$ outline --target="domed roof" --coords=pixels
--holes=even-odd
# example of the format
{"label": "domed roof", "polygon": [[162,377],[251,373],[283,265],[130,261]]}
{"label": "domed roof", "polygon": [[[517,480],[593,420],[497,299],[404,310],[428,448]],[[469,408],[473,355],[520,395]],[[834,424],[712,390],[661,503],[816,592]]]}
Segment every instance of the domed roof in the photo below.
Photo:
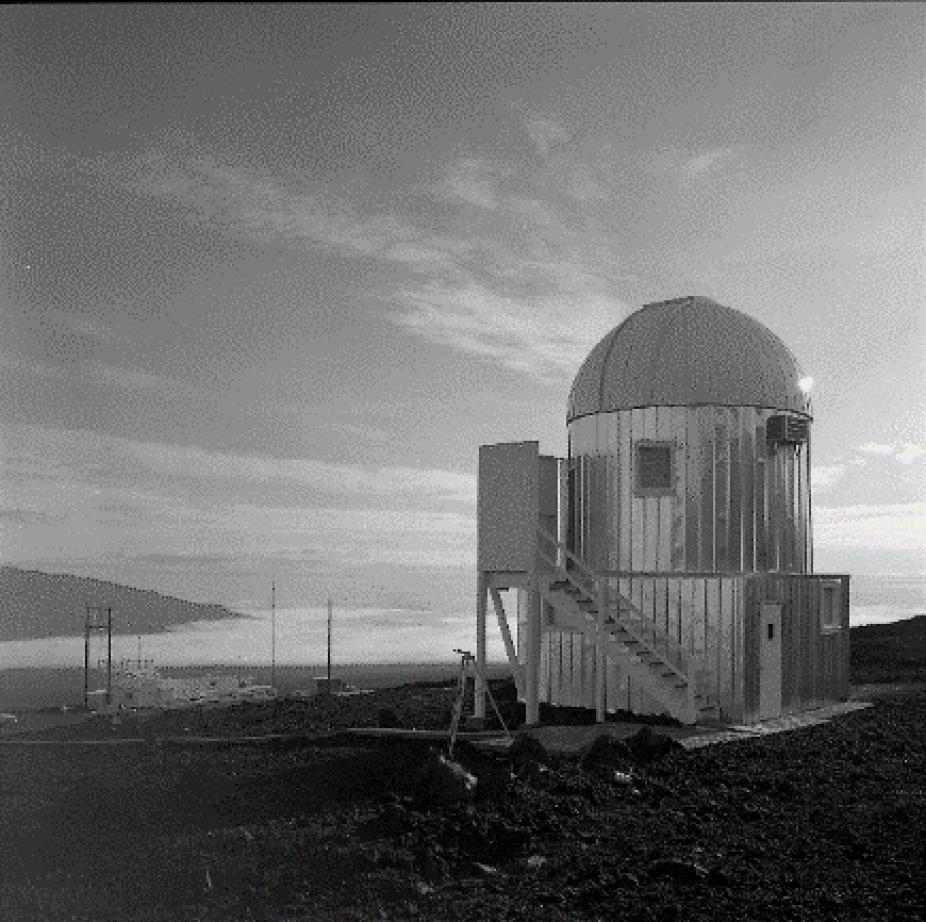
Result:
{"label": "domed roof", "polygon": [[747,315],[698,295],[646,305],[625,319],[592,349],[572,383],[566,422],[585,415],[648,406],[680,406],[707,405],[763,407],[809,414],[809,403],[798,383],[802,376],[793,354],[773,332]]}

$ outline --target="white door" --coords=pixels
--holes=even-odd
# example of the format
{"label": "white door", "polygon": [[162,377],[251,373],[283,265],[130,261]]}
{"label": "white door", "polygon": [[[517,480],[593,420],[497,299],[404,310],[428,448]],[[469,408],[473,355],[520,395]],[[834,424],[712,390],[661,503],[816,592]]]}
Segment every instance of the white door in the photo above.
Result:
{"label": "white door", "polygon": [[760,675],[759,718],[762,720],[781,716],[781,662],[782,658],[781,635],[781,604],[774,602],[763,602],[760,608]]}

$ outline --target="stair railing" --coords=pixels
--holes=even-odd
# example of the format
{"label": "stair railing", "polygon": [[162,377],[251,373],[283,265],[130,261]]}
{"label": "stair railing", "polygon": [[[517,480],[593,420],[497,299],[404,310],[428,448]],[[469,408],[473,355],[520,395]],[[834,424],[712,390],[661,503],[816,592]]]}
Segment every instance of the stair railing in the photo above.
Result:
{"label": "stair railing", "polygon": [[[554,535],[542,526],[537,525],[539,559],[555,572],[557,579],[566,581],[587,601],[597,606],[596,631],[621,629],[661,658],[686,684],[684,693],[686,709],[693,720],[695,713],[695,697],[699,683],[698,669],[703,666],[701,658],[690,654],[654,621],[646,616],[629,598],[612,587],[607,577],[601,577],[570,550]],[[599,644],[599,650],[606,646]]]}
{"label": "stair railing", "polygon": [[538,555],[543,562],[557,572],[558,578],[564,579],[588,600],[597,603],[599,599],[599,587],[597,574],[572,552],[555,536],[542,526],[538,525],[537,529],[538,539]]}
{"label": "stair railing", "polygon": [[609,613],[614,615],[615,626],[622,629],[634,639],[650,649],[681,677],[688,681],[693,678],[691,656],[686,650],[652,619],[645,616],[642,611],[623,595],[619,595],[615,607],[613,603]]}

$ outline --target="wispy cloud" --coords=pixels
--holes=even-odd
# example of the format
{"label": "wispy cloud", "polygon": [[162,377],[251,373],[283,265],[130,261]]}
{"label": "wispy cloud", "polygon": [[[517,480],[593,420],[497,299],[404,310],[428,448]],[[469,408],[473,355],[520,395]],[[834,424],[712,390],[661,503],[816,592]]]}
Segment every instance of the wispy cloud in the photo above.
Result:
{"label": "wispy cloud", "polygon": [[0,518],[0,547],[8,559],[39,557],[79,558],[86,554],[85,533],[92,531],[94,550],[100,556],[136,557],[153,554],[269,557],[280,549],[298,547],[340,567],[347,561],[425,566],[464,565],[473,555],[475,482],[471,475],[440,469],[336,464],[313,459],[285,459],[210,451],[196,447],[114,438],[88,432],[46,429],[32,426],[5,426],[0,434],[5,455],[4,486],[19,502]]}
{"label": "wispy cloud", "polygon": [[406,497],[414,506],[433,498],[448,503],[472,504],[475,499],[475,481],[472,475],[441,469],[330,463],[316,459],[282,458],[208,450],[195,446],[141,441],[76,430],[61,430],[32,426],[7,426],[0,428],[7,450],[7,460],[16,459],[18,466],[7,473],[8,483],[30,479],[34,470],[52,472],[88,485],[142,488],[196,482],[197,489],[205,491],[240,490],[243,497],[260,488],[302,489],[317,497],[354,496],[362,501],[377,496]]}
{"label": "wispy cloud", "polygon": [[539,113],[525,114],[523,120],[524,127],[537,153],[544,157],[549,156],[552,150],[566,141],[569,135],[563,124],[557,119],[549,115]]}
{"label": "wispy cloud", "polygon": [[904,465],[909,465],[922,458],[926,457],[926,447],[908,442],[890,443],[869,442],[858,446],[858,451],[866,454],[884,457],[890,457]]}
{"label": "wispy cloud", "polygon": [[188,391],[192,389],[190,385],[177,379],[135,367],[128,367],[96,362],[86,364],[83,370],[87,377],[97,383],[114,386],[121,388],[134,388],[144,390],[180,390]]}
{"label": "wispy cloud", "polygon": [[683,187],[700,182],[719,173],[742,156],[742,150],[734,147],[723,147],[697,151],[675,147],[665,147],[651,150],[644,155],[641,164],[644,170],[652,174],[666,176],[676,179]]}
{"label": "wispy cloud", "polygon": [[211,157],[177,157],[153,148],[141,156],[123,160],[105,158],[93,162],[93,168],[138,192],[175,201],[185,206],[189,218],[227,231],[245,234],[261,242],[281,238],[308,245],[324,245],[358,255],[398,259],[393,248],[400,245],[426,242],[428,237],[398,215],[360,213],[345,200],[334,200],[318,192],[288,188],[275,181],[252,175],[238,168],[223,165]]}
{"label": "wispy cloud", "polygon": [[735,160],[740,156],[739,151],[733,148],[719,148],[701,153],[681,165],[681,172],[683,179],[692,180],[701,178],[718,171]]}
{"label": "wispy cloud", "polygon": [[451,166],[444,184],[444,190],[450,197],[468,204],[495,211],[499,204],[493,167],[483,158],[467,157],[458,161]]}
{"label": "wispy cloud", "polygon": [[[589,249],[588,241],[546,198],[528,193],[522,184],[506,190],[507,166],[469,155],[450,164],[436,193],[476,212],[466,220],[466,230],[435,232],[397,211],[372,213],[318,191],[293,190],[206,157],[180,159],[155,150],[128,162],[95,164],[139,192],[177,201],[197,221],[262,241],[274,236],[305,247],[327,247],[357,256],[373,257],[403,268],[408,274],[386,298],[393,308],[389,316],[397,325],[433,342],[502,366],[540,382],[563,384],[592,345],[627,312],[610,292],[621,268],[612,251],[602,263],[600,252]],[[550,118],[530,120],[535,137],[549,144],[563,133]],[[600,264],[615,272],[612,278],[601,277]]]}
{"label": "wispy cloud", "polygon": [[858,450],[865,453],[884,456],[888,456],[894,454],[894,444],[869,442],[859,446]]}
{"label": "wispy cloud", "polygon": [[44,320],[65,328],[71,332],[91,340],[100,341],[106,341],[115,337],[115,330],[111,324],[78,310],[67,310],[60,308],[52,308],[45,312]]}
{"label": "wispy cloud", "polygon": [[814,543],[824,547],[854,547],[901,551],[920,550],[926,555],[926,501],[878,505],[816,506],[814,510]]}
{"label": "wispy cloud", "polygon": [[910,464],[915,461],[926,456],[926,447],[907,442],[903,444],[895,454],[895,458],[903,464]]}
{"label": "wispy cloud", "polygon": [[22,525],[41,524],[45,525],[52,524],[60,520],[60,517],[52,514],[34,509],[16,508],[11,509],[0,509],[0,522],[8,523],[12,525]]}
{"label": "wispy cloud", "polygon": [[490,358],[512,371],[520,372],[544,384],[560,384],[574,373],[595,339],[619,318],[612,301],[592,296],[584,299],[569,297],[507,298],[475,282],[457,286],[438,283],[410,288],[399,295],[397,300],[402,306],[398,314],[399,322],[432,341],[466,353]]}
{"label": "wispy cloud", "polygon": [[825,492],[830,488],[840,481],[846,472],[846,466],[843,464],[835,464],[831,465],[815,465],[812,470],[811,477],[813,490],[819,493]]}

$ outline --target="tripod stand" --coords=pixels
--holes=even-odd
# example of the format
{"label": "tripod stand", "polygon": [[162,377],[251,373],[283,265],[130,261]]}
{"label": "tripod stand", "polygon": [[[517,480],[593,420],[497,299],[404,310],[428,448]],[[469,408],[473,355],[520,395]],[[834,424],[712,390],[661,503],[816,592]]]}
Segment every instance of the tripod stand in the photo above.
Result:
{"label": "tripod stand", "polygon": [[480,671],[474,655],[468,651],[457,649],[453,651],[461,656],[458,694],[453,706],[449,736],[448,757],[452,758],[453,750],[462,714],[467,678],[470,673],[471,666],[474,679],[478,675],[483,679],[483,683],[494,711],[505,733],[510,737],[510,733],[490,689],[489,683],[484,673]]}

